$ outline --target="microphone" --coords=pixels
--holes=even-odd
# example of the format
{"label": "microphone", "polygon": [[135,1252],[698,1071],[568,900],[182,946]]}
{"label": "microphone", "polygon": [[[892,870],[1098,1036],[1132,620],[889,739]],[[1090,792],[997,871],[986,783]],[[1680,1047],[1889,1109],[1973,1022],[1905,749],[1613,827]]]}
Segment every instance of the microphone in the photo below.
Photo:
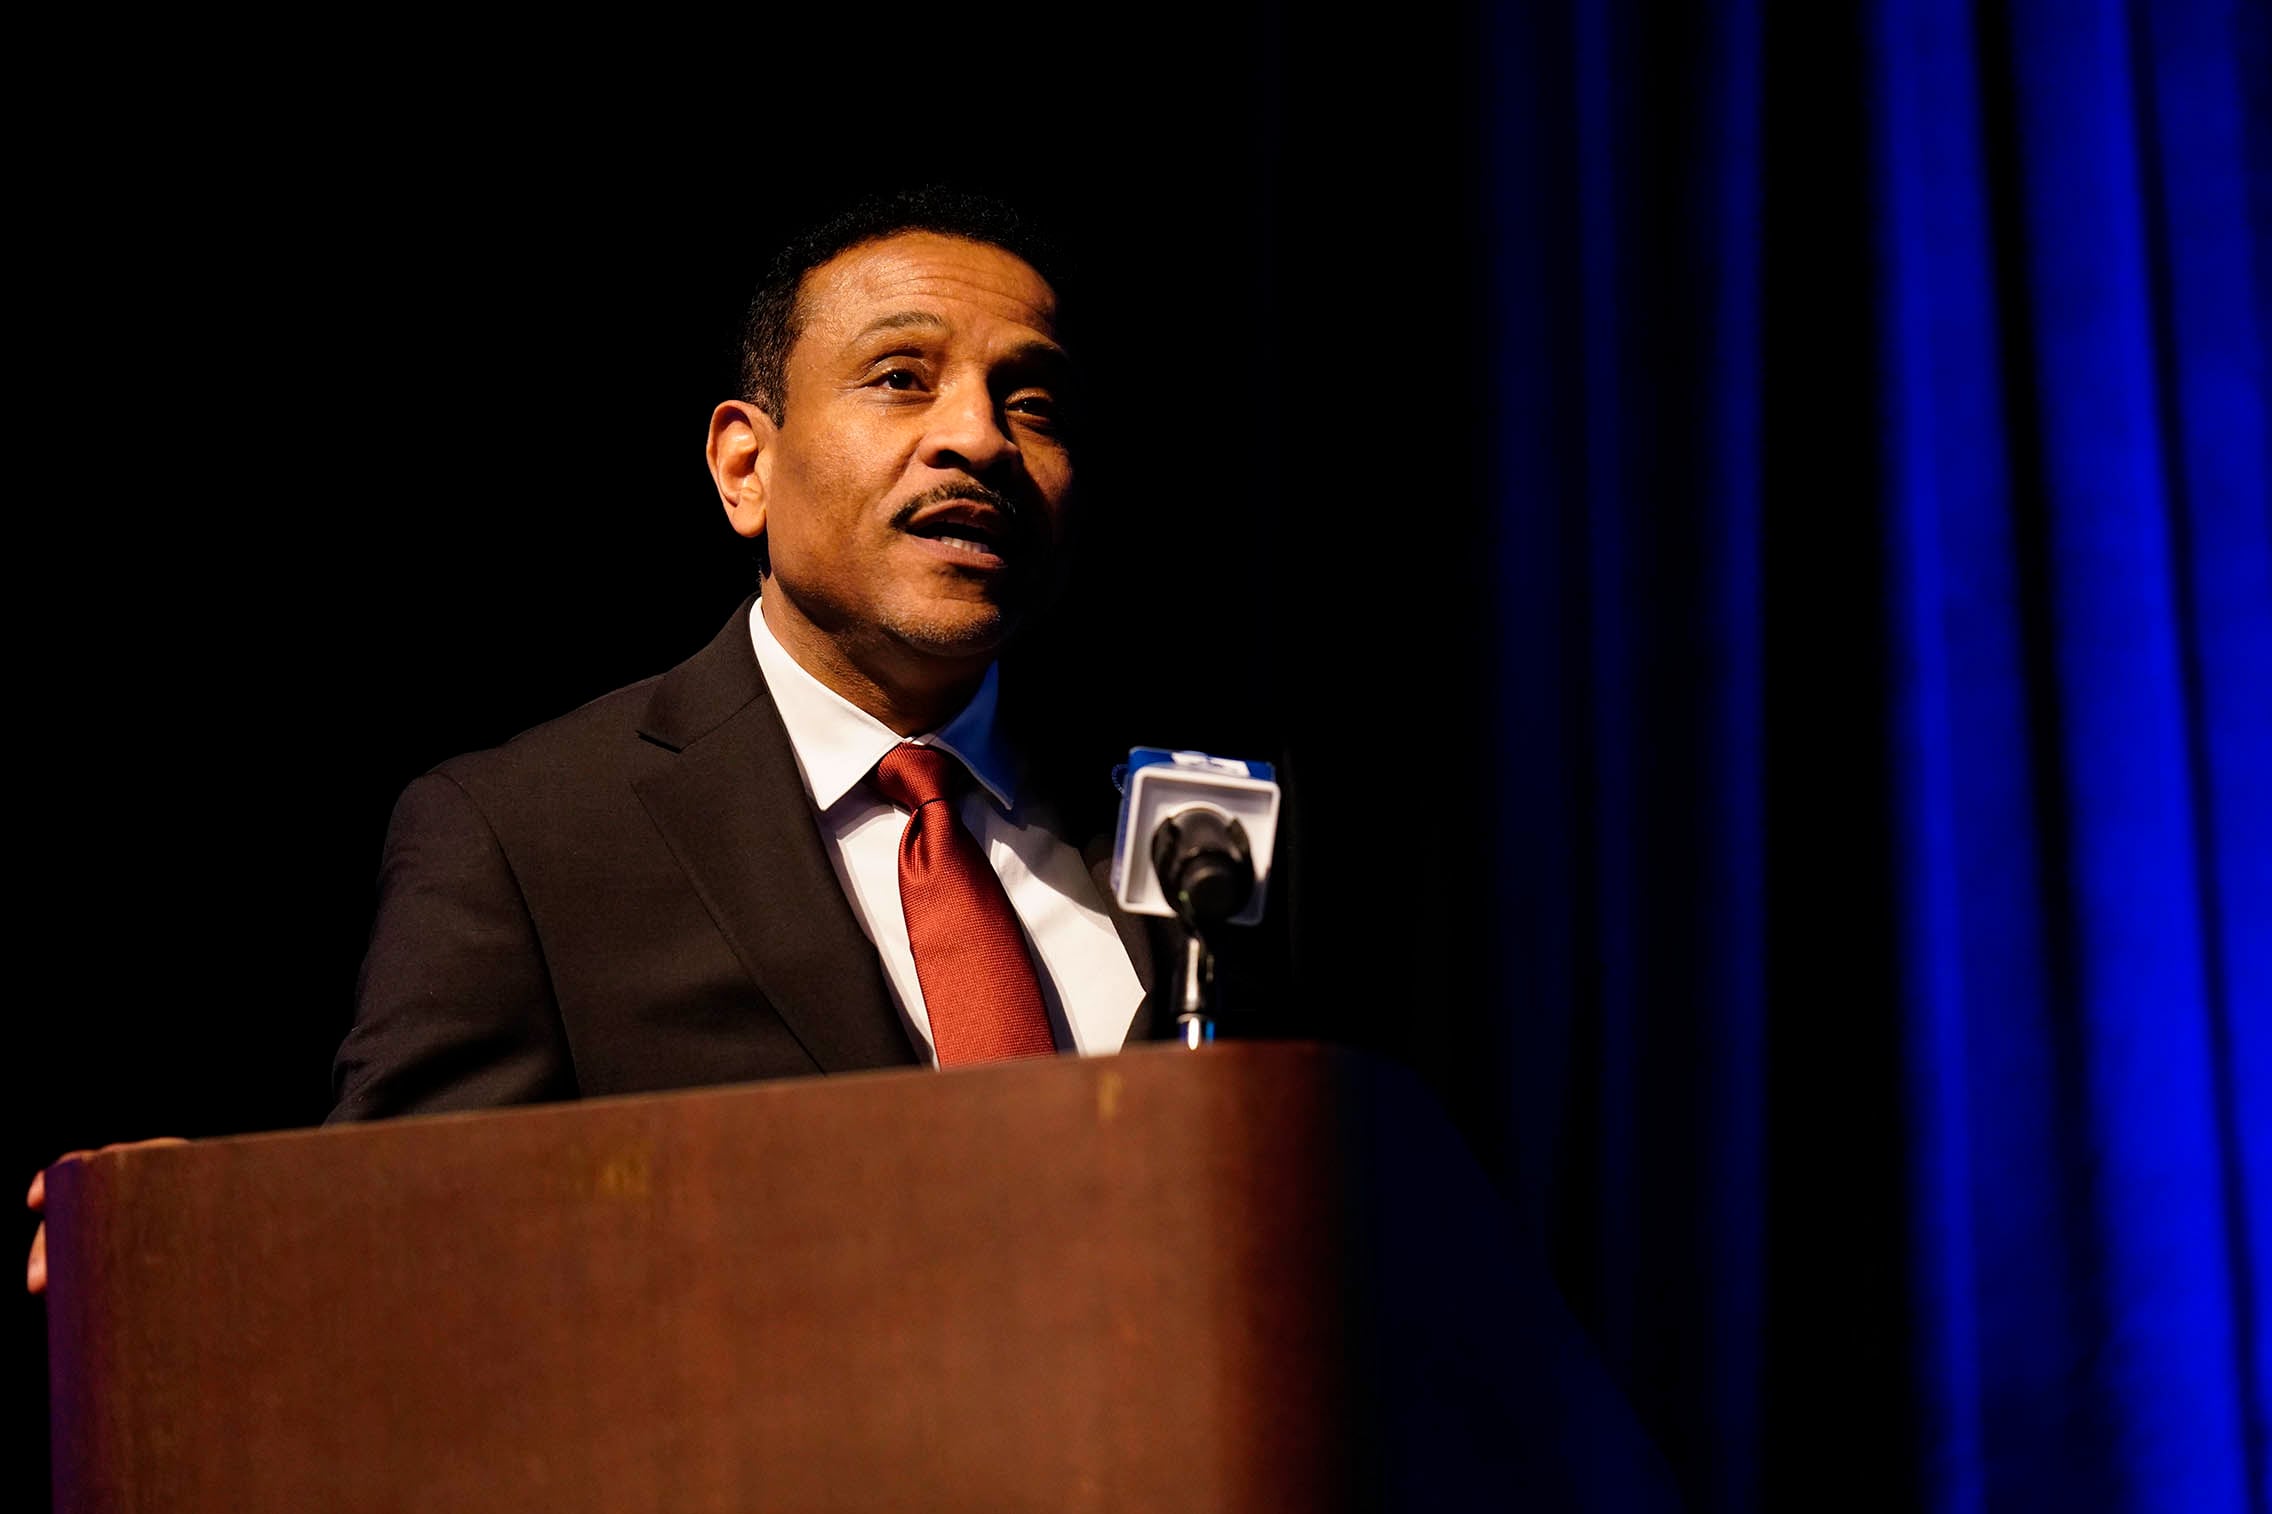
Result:
{"label": "microphone", "polygon": [[1179,919],[1193,934],[1203,935],[1223,925],[1253,925],[1263,916],[1281,794],[1271,764],[1228,759],[1198,752],[1137,747],[1114,777],[1123,794],[1110,877],[1117,903],[1127,913]]}
{"label": "microphone", "polygon": [[1123,793],[1111,873],[1116,901],[1128,913],[1175,918],[1181,926],[1182,948],[1175,992],[1178,1040],[1196,1051],[1215,1040],[1218,1008],[1214,953],[1209,941],[1225,924],[1254,925],[1262,916],[1281,793],[1271,766],[1185,751],[1138,747],[1113,777]]}

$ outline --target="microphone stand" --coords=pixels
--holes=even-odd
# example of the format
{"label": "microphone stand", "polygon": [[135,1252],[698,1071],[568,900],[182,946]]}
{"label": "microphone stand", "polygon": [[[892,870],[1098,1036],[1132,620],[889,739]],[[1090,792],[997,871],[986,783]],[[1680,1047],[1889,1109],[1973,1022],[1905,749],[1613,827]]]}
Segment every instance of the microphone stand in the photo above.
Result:
{"label": "microphone stand", "polygon": [[1187,1049],[1196,1050],[1214,1040],[1216,1035],[1214,956],[1201,934],[1186,922],[1183,930],[1184,948],[1177,1022],[1178,1038]]}
{"label": "microphone stand", "polygon": [[1155,828],[1149,850],[1163,892],[1181,926],[1184,940],[1178,998],[1178,1038],[1187,1049],[1197,1050],[1215,1040],[1218,1009],[1214,954],[1206,939],[1210,930],[1227,922],[1245,908],[1254,893],[1255,877],[1248,837],[1239,820],[1209,806],[1199,804],[1164,817]]}

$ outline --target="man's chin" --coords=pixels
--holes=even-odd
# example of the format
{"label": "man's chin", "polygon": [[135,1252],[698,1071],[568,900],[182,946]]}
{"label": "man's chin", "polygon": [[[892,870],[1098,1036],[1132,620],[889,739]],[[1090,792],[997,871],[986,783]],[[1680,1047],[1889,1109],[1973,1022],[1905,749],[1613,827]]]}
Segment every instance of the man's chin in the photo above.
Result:
{"label": "man's chin", "polygon": [[981,603],[956,602],[951,604],[914,607],[894,618],[890,628],[895,639],[910,650],[926,656],[961,663],[985,663],[998,655],[1013,637],[1021,618],[1002,607]]}

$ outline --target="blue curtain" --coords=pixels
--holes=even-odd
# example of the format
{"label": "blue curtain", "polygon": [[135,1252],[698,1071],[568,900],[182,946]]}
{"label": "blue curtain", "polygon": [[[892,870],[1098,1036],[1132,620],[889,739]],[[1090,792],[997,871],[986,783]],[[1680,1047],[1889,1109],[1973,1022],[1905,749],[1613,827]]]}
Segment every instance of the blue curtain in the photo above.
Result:
{"label": "blue curtain", "polygon": [[1499,748],[1504,752],[1498,972],[1515,1029],[1506,1160],[1573,1301],[1700,1507],[2272,1510],[2272,318],[2272,20],[2262,4],[1887,0],[1857,8],[1609,2],[1491,9],[1483,41]]}

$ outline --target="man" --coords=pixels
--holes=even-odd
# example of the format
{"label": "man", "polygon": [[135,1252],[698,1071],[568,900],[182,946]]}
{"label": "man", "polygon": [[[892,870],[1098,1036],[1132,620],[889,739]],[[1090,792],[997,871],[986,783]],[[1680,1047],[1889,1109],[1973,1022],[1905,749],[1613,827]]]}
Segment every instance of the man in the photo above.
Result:
{"label": "man", "polygon": [[[693,659],[492,749],[445,763],[404,792],[384,846],[378,914],[335,1078],[335,1121],[966,1059],[1012,1050],[1097,1053],[1152,1036],[1173,1020],[1148,1002],[1160,929],[1110,907],[1105,764],[1088,774],[1095,793],[1055,795],[1013,742],[996,659],[1057,586],[1068,551],[1075,496],[1076,376],[1044,244],[1004,205],[931,190],[865,202],[785,247],[751,305],[743,346],[743,395],[715,407],[706,450],[732,528],[760,544],[761,589]],[[899,853],[911,819],[875,770],[904,737],[949,756],[960,795],[916,809],[952,812],[997,878],[1011,912],[1016,976],[1031,974],[1026,1026],[943,1025],[900,898]],[[943,926],[950,951],[970,934],[957,908]],[[35,1240],[27,1281],[44,1288],[44,1248]]]}
{"label": "man", "polygon": [[[449,762],[409,787],[391,825],[356,1021],[337,1059],[335,1120],[981,1057],[1000,1050],[1102,1052],[1149,1034],[1150,937],[1107,905],[1104,841],[1068,831],[1009,740],[996,657],[1057,585],[1066,555],[1075,494],[1076,377],[1045,255],[1003,206],[925,192],[865,204],[789,247],[750,307],[741,397],[716,406],[708,438],[709,467],[733,529],[762,545],[761,591],[703,652],[661,677],[612,694],[499,748]],[[939,755],[949,810],[986,860],[1016,920],[1007,955],[1033,964],[1024,1027],[969,1027],[999,993],[941,1012],[917,902],[903,899],[900,856],[913,811],[941,812],[894,786],[891,753],[905,741]],[[965,907],[930,928],[940,954],[965,949]]]}

